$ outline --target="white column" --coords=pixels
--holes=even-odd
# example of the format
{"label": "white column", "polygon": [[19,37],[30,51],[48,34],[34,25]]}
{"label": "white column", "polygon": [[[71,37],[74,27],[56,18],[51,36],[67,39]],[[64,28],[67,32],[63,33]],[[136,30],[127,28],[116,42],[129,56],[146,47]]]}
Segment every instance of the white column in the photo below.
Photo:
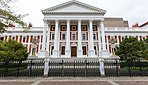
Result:
{"label": "white column", "polygon": [[89,49],[89,57],[95,57],[94,42],[93,37],[93,21],[91,19],[89,22],[89,42],[87,43],[90,43],[89,46],[90,44]]}
{"label": "white column", "polygon": [[78,20],[78,46],[77,55],[78,57],[82,57],[83,53],[82,48],[82,39],[81,26],[81,20]]}
{"label": "white column", "polygon": [[[60,57],[61,56],[61,52],[60,39],[60,31],[58,31],[58,41],[57,39],[58,43],[58,56]],[[58,30],[60,30],[60,26],[58,26]]]}
{"label": "white column", "polygon": [[[28,49],[27,47],[28,50],[28,54],[29,52],[30,46],[30,42],[31,36],[29,35],[28,44]],[[31,55],[31,54],[30,53],[30,55]]]}
{"label": "white column", "polygon": [[47,32],[48,30],[47,35],[47,47],[46,45],[47,56],[49,56],[49,45],[50,33],[50,23],[48,21],[48,27]]}
{"label": "white column", "polygon": [[101,28],[102,38],[102,42],[103,50],[106,50],[106,46],[105,37],[104,25],[102,20],[101,22]]}
{"label": "white column", "polygon": [[102,49],[101,42],[101,38],[99,25],[97,26],[98,28],[98,45],[99,49],[98,53],[99,51],[99,55],[100,57],[101,47]]}
{"label": "white column", "polygon": [[140,36],[138,36],[138,41],[140,41]]}
{"label": "white column", "polygon": [[65,57],[70,57],[71,54],[70,49],[70,20],[67,20],[67,25],[66,38],[66,46],[65,53]]}
{"label": "white column", "polygon": [[42,36],[40,34],[39,41],[39,49],[38,50],[40,51],[41,42],[41,38]]}
{"label": "white column", "polygon": [[120,36],[121,41],[122,43],[122,36]]}
{"label": "white column", "polygon": [[117,34],[117,44],[119,47],[119,36]]}
{"label": "white column", "polygon": [[107,44],[107,49],[109,53],[109,45],[108,36],[106,36]]}
{"label": "white column", "polygon": [[[20,40],[20,35],[18,35],[18,43]],[[7,38],[8,40],[8,37]]]}
{"label": "white column", "polygon": [[43,50],[45,50],[46,42],[46,37],[47,25],[47,21],[44,21],[44,25],[43,36],[42,49]]}
{"label": "white column", "polygon": [[58,29],[59,21],[57,19],[55,22],[55,32],[54,37],[55,35],[54,40],[54,44],[53,55],[51,56],[55,57],[58,57],[59,52],[58,51],[58,36],[59,34]]}
{"label": "white column", "polygon": [[105,36],[105,32],[104,28],[105,30],[103,20],[101,20],[101,24],[99,25],[101,25],[101,29],[102,39],[102,46],[103,48],[101,52],[101,56],[100,57],[106,58],[110,57],[110,54],[106,48]]}
{"label": "white column", "polygon": [[47,57],[47,51],[45,50],[46,42],[46,36],[47,26],[48,28],[47,20],[44,20],[44,24],[43,35],[42,47],[42,51],[41,49],[38,56],[41,58],[43,58]]}

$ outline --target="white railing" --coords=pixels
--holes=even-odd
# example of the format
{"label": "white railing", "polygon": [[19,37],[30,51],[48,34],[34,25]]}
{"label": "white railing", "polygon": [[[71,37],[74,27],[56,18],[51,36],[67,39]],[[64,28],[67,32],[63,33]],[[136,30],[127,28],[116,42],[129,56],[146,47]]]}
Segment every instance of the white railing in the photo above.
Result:
{"label": "white railing", "polygon": [[31,31],[43,31],[43,27],[33,27],[29,29],[27,29],[19,27],[10,27],[5,30],[10,31],[22,31],[26,30]]}
{"label": "white railing", "polygon": [[[148,31],[148,27],[143,27],[141,28],[137,27],[131,28],[133,27],[105,27],[105,31]],[[25,29],[18,27],[9,27],[9,28],[5,30],[9,31],[24,31]],[[43,27],[32,27],[32,28],[27,31],[43,31]]]}
{"label": "white railing", "polygon": [[141,27],[143,28],[137,27],[133,27],[135,28],[129,27],[105,27],[105,31],[148,31],[148,27]]}

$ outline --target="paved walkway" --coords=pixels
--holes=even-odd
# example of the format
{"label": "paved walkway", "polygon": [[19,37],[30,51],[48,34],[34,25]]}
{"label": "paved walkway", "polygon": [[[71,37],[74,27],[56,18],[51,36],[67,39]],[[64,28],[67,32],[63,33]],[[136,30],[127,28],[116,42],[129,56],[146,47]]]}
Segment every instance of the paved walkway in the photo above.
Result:
{"label": "paved walkway", "polygon": [[39,78],[34,78],[26,77],[24,78],[21,77],[17,78],[0,78],[0,85],[148,85],[148,77],[103,77],[105,78],[97,77],[87,77],[85,78],[86,77],[81,78],[83,77],[55,77],[41,78],[37,77]]}

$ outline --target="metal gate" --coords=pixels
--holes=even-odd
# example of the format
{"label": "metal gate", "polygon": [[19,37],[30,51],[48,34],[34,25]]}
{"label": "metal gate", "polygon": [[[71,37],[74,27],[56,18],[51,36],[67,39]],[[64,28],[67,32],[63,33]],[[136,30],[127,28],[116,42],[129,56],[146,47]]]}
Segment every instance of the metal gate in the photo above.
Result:
{"label": "metal gate", "polygon": [[59,59],[57,60],[53,60],[49,61],[49,69],[48,76],[60,76],[62,77],[71,76],[75,77],[80,76],[100,76],[99,65],[99,61],[94,60],[92,59],[93,60],[81,59],[77,60],[73,59],[67,60],[69,59],[63,59],[59,60]]}

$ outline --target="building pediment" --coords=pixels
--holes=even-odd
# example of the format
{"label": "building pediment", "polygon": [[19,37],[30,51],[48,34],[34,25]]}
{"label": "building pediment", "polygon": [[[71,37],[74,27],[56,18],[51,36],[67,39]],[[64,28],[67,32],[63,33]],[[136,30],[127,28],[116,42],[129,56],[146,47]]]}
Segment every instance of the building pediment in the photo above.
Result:
{"label": "building pediment", "polygon": [[53,13],[94,13],[103,14],[103,15],[107,12],[105,10],[92,6],[78,1],[74,0],[68,2],[52,7],[48,8],[44,10],[42,10],[43,15],[44,14],[47,14],[50,13],[48,14]]}

